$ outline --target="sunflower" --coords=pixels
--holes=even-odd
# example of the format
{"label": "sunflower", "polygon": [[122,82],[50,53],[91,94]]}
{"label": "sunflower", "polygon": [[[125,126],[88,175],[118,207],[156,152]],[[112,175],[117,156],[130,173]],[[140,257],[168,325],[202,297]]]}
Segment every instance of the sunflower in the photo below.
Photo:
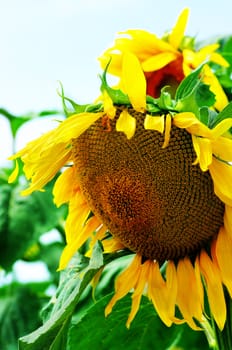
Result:
{"label": "sunflower", "polygon": [[[199,329],[206,317],[204,296],[206,292],[212,314],[219,328],[223,329],[226,318],[226,304],[223,290],[225,286],[232,297],[232,274],[228,262],[232,257],[232,165],[232,140],[228,137],[232,123],[230,116],[230,107],[217,114],[210,106],[204,108],[204,117],[196,112],[184,111],[184,99],[179,90],[178,101],[173,101],[165,90],[157,100],[146,96],[146,80],[136,57],[127,53],[128,74],[124,74],[124,88],[126,96],[122,91],[108,87],[103,74],[102,83],[102,102],[86,106],[60,123],[56,128],[29,143],[11,158],[16,160],[20,158],[24,164],[25,176],[32,182],[21,194],[26,195],[42,189],[61,169],[65,169],[58,177],[54,186],[54,201],[58,207],[64,203],[69,203],[69,211],[65,227],[67,244],[61,256],[59,269],[64,269],[78,249],[88,241],[90,252],[95,240],[100,240],[106,253],[124,250],[131,251],[132,259],[128,266],[117,278],[115,286],[115,295],[106,307],[105,314],[109,314],[117,301],[132,290],[132,303],[127,325],[129,327],[139,308],[141,297],[145,293],[151,301],[162,321],[168,326],[185,322],[193,329]],[[13,182],[19,170],[17,165],[9,180]]]}
{"label": "sunflower", "polygon": [[[219,47],[218,43],[206,45],[197,50],[194,47],[194,38],[190,37],[184,35],[189,15],[189,9],[185,8],[181,13],[173,29],[162,38],[158,38],[155,34],[140,29],[130,30],[119,33],[120,37],[116,39],[114,45],[103,53],[99,60],[103,69],[105,69],[110,59],[111,63],[108,72],[120,78],[122,77],[124,69],[124,54],[129,52],[138,58],[147,81],[147,94],[153,97],[159,97],[161,89],[164,85],[170,85],[173,92],[182,80],[196,68],[203,63],[205,64],[205,84],[210,82],[211,90],[216,96],[215,108],[219,110],[223,109],[228,103],[227,98],[216,77],[213,71],[206,62],[211,62],[224,67],[228,67],[228,62],[216,51]],[[122,90],[123,88],[122,80],[118,84]]]}

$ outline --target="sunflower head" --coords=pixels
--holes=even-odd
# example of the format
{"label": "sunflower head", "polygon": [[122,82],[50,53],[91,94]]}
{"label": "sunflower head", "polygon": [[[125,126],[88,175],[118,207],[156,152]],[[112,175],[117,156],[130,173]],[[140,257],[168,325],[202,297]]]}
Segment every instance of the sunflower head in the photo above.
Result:
{"label": "sunflower head", "polygon": [[[148,81],[139,56],[127,50],[123,56],[120,88],[112,88],[107,84],[106,71],[113,63],[111,59],[101,77],[101,95],[95,104],[80,106],[61,94],[67,116],[66,99],[73,104],[74,112],[53,130],[28,144],[11,158],[23,160],[25,174],[31,182],[29,188],[24,191],[24,195],[43,188],[63,167],[68,166],[59,176],[54,187],[54,200],[56,204],[69,203],[69,212],[65,227],[67,244],[62,254],[59,268],[63,270],[78,249],[88,242],[90,251],[95,241],[100,240],[106,253],[125,250],[135,257],[127,269],[119,276],[115,287],[117,292],[105,310],[108,315],[118,300],[133,289],[132,308],[127,323],[128,327],[136,314],[144,290],[165,324],[186,322],[195,330],[204,319],[204,285],[213,315],[220,329],[225,325],[226,312],[223,283],[232,296],[231,275],[222,249],[226,248],[226,259],[232,259],[232,223],[231,219],[232,195],[231,185],[232,177],[231,103],[219,113],[215,107],[216,98],[209,81],[205,83],[208,68],[203,64],[184,78],[178,86],[175,95],[163,85],[158,98],[146,94]],[[187,10],[181,16],[176,26],[166,39],[155,39],[163,53],[168,47],[173,59],[169,60],[169,69],[176,74],[175,60],[183,60],[179,48],[186,23]],[[9,181],[13,181],[18,171],[17,166]],[[148,51],[156,46],[149,42]],[[164,273],[160,271],[160,266],[165,266]]]}

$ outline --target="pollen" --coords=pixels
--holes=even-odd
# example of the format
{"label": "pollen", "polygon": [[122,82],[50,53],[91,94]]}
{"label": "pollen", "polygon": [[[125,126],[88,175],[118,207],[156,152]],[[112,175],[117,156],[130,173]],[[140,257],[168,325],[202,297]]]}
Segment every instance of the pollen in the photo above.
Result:
{"label": "pollen", "polygon": [[220,227],[223,223],[224,205],[214,193],[213,182],[208,171],[202,172],[198,165],[193,165],[196,156],[193,149],[191,135],[184,129],[179,129],[172,124],[168,146],[163,149],[164,135],[157,131],[144,129],[144,114],[129,109],[129,113],[136,118],[136,133],[129,141],[124,133],[116,131],[115,125],[121,110],[118,110],[115,118],[110,121],[110,128],[106,131],[101,119],[96,122],[78,138],[72,140],[73,158],[78,171],[77,176],[82,192],[92,211],[106,226],[113,236],[117,237],[128,249],[141,255],[145,258],[162,262],[170,259],[177,260],[186,256],[193,256],[217,235]]}

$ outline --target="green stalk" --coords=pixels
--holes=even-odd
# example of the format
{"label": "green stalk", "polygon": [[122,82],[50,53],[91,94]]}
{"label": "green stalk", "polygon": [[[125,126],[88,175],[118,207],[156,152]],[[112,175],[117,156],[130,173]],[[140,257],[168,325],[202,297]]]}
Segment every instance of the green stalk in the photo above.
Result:
{"label": "green stalk", "polygon": [[[219,350],[232,350],[232,301],[227,291],[225,290],[224,292],[225,296],[227,312],[227,315],[225,325],[222,331],[219,329],[212,315],[211,316],[211,324],[212,324],[211,328],[214,334],[215,343],[215,347],[212,349]],[[207,340],[208,338],[206,334]]]}

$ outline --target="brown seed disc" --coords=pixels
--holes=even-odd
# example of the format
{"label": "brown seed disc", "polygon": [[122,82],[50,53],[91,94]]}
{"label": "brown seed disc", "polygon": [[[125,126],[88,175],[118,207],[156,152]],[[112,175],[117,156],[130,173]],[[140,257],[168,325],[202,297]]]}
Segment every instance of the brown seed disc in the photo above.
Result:
{"label": "brown seed disc", "polygon": [[202,172],[198,165],[192,165],[195,155],[192,145],[191,136],[186,130],[172,126],[169,144],[167,148],[162,148],[163,136],[159,132],[143,129],[144,115],[131,110],[129,111],[137,120],[137,124],[135,136],[128,141],[124,133],[115,131],[115,124],[117,117],[105,129],[105,121],[99,120],[78,138],[73,141],[73,159],[79,170],[77,176],[84,195],[92,211],[125,246],[147,258],[162,262],[167,259],[177,259],[196,253],[214,237],[223,223],[224,205],[214,193],[212,180],[209,172]]}

